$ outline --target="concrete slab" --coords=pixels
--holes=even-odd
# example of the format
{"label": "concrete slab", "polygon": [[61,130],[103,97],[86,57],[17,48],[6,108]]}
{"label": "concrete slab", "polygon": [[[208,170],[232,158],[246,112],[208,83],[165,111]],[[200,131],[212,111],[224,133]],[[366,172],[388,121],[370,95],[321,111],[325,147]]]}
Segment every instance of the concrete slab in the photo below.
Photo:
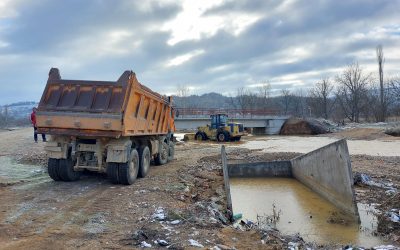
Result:
{"label": "concrete slab", "polygon": [[271,162],[262,162],[234,164],[228,164],[229,177],[288,177],[292,177],[291,166],[291,161],[273,161]]}
{"label": "concrete slab", "polygon": [[343,139],[332,143],[291,160],[293,178],[295,178],[308,187],[344,211],[359,218],[354,192],[352,171],[350,158],[346,140]]}

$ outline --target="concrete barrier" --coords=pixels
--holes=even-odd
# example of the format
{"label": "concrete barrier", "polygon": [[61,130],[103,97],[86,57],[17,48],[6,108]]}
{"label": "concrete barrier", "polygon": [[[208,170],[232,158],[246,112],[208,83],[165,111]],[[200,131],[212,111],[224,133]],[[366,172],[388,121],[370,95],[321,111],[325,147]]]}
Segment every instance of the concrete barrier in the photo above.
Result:
{"label": "concrete barrier", "polygon": [[225,176],[225,180],[229,187],[229,177],[293,177],[343,211],[351,215],[360,222],[357,206],[354,193],[353,180],[350,158],[346,140],[343,139],[327,145],[311,152],[295,158],[289,161],[280,161],[232,164],[227,164],[226,157],[224,148],[222,156],[223,160],[224,175],[228,172],[228,176]]}
{"label": "concrete barrier", "polygon": [[228,164],[228,169],[229,177],[292,177],[291,166],[291,161],[273,161],[271,162],[257,162],[253,163],[235,164]]}
{"label": "concrete barrier", "polygon": [[343,139],[330,144],[306,154],[291,160],[293,178],[295,178],[315,192],[331,202],[333,204],[344,211],[359,218],[357,207],[354,194],[352,170],[351,167],[351,163],[346,140]]}

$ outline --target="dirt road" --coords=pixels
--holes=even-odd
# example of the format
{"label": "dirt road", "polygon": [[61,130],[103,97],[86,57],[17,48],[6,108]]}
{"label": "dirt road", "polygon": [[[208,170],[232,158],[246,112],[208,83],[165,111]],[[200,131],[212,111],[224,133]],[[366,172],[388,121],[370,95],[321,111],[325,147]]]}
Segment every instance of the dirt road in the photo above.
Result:
{"label": "dirt road", "polygon": [[[253,230],[242,232],[224,224],[225,195],[222,189],[222,176],[219,157],[220,145],[216,143],[198,143],[194,142],[180,143],[176,146],[175,160],[164,166],[152,166],[150,173],[146,178],[137,180],[132,186],[112,185],[103,174],[87,174],[76,183],[54,182],[47,176],[43,143],[34,144],[30,128],[0,133],[0,172],[9,173],[0,177],[0,249],[69,249],[73,248],[92,249],[104,248],[113,249],[136,248],[150,244],[154,247],[158,248],[167,243],[172,249],[193,248],[198,244],[208,248],[229,246],[239,249],[279,249],[287,245],[289,241],[278,235],[269,235],[267,240],[261,241],[263,236]],[[256,150],[241,149],[230,147],[228,156],[232,159],[246,160],[292,158],[295,154],[266,154]],[[353,162],[356,169],[365,168],[372,173],[376,172],[376,166],[369,165],[363,157],[355,161],[362,162],[362,167]],[[390,175],[395,185],[400,185],[397,159],[396,172]],[[12,176],[21,171],[10,171],[16,168],[24,169],[24,176]],[[388,161],[372,159],[379,162],[381,169]],[[242,147],[245,143],[240,142],[234,145]]]}

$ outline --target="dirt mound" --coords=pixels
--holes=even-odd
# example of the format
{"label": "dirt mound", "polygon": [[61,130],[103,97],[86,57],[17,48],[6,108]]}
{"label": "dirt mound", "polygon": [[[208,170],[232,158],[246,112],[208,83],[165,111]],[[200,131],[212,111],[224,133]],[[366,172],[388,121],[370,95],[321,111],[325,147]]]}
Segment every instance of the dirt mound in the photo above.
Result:
{"label": "dirt mound", "polygon": [[396,127],[389,128],[385,130],[385,134],[393,136],[400,137],[400,126],[396,126]]}
{"label": "dirt mound", "polygon": [[280,131],[281,136],[282,135],[313,135],[329,133],[330,131],[329,127],[326,124],[319,121],[315,119],[309,119],[289,118],[283,125]]}

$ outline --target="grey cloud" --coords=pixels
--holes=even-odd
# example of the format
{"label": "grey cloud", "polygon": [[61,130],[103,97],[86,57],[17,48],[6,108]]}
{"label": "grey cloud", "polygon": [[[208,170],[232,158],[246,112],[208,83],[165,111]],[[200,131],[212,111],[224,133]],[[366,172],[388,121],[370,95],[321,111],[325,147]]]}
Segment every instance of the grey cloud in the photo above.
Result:
{"label": "grey cloud", "polygon": [[[9,29],[0,29],[0,40],[9,43],[8,47],[0,47],[0,84],[6,94],[0,94],[2,104],[16,100],[37,100],[42,92],[49,68],[53,66],[65,66],[60,70],[64,78],[72,78],[115,80],[125,69],[133,69],[141,81],[158,92],[165,93],[175,92],[177,84],[187,84],[196,88],[199,94],[212,91],[224,93],[234,93],[237,86],[250,85],[269,79],[279,79],[298,74],[297,81],[276,83],[275,88],[295,88],[300,81],[306,87],[318,80],[318,74],[307,76],[307,72],[321,72],[320,77],[326,77],[326,73],[357,60],[364,63],[375,63],[374,59],[357,58],[359,52],[375,53],[375,46],[380,43],[384,46],[385,55],[399,54],[400,36],[395,28],[377,36],[370,35],[375,27],[392,26],[396,27],[400,21],[396,12],[400,5],[400,1],[332,1],[323,1],[319,2],[301,1],[294,2],[286,12],[282,10],[284,3],[280,1],[230,1],[205,12],[203,16],[222,16],[234,13],[243,13],[259,15],[260,19],[236,36],[224,29],[219,30],[215,35],[197,40],[185,40],[170,47],[167,43],[171,36],[169,32],[153,29],[172,19],[182,10],[181,6],[173,4],[161,4],[155,1],[145,8],[133,5],[131,1],[52,1],[48,0],[26,5],[20,5],[17,10],[21,15],[6,20],[9,25]],[[84,50],[89,50],[104,41],[95,41],[103,31],[128,30],[134,34],[117,45],[127,48],[136,40],[142,40],[140,46],[134,49],[128,49],[122,53],[110,53],[100,57],[94,57],[96,53],[84,54]],[[196,50],[204,50],[203,54],[194,57],[181,65],[166,68],[166,63],[173,58]],[[292,48],[302,48],[307,54],[296,61],[296,55],[291,54]],[[400,68],[399,60],[388,60],[392,75],[394,67]],[[357,33],[365,35],[356,39],[351,37]],[[75,60],[83,63],[73,67]],[[287,57],[293,61],[285,62],[283,57]],[[229,65],[223,69],[222,65]],[[94,42],[89,44],[84,41]]]}

